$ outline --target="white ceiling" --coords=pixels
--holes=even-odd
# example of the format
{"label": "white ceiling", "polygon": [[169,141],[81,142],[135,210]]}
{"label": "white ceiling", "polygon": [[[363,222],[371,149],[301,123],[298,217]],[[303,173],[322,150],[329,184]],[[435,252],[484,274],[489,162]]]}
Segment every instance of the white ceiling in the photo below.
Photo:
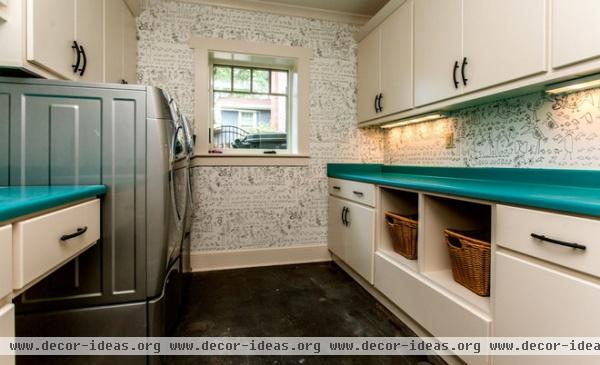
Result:
{"label": "white ceiling", "polygon": [[263,0],[263,2],[267,2],[275,4],[279,4],[297,6],[347,13],[355,14],[358,15],[371,16],[381,9],[389,0]]}

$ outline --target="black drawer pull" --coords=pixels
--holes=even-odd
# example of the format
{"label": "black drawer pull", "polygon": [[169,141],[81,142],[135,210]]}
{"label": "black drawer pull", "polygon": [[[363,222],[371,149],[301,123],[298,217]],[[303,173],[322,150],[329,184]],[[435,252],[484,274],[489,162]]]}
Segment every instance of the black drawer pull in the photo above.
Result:
{"label": "black drawer pull", "polygon": [[361,197],[364,196],[364,193],[359,191],[353,191],[354,194]]}
{"label": "black drawer pull", "polygon": [[546,237],[544,235],[540,235],[533,233],[531,233],[531,237],[543,241],[559,245],[573,248],[575,249],[586,250],[586,246],[581,244],[562,241]]}
{"label": "black drawer pull", "polygon": [[335,190],[341,190],[341,188],[342,187],[336,186],[331,187]]}
{"label": "black drawer pull", "polygon": [[66,241],[73,238],[77,237],[84,234],[88,229],[88,227],[86,226],[82,228],[77,228],[77,231],[74,233],[68,234],[61,236],[60,240],[62,241]]}

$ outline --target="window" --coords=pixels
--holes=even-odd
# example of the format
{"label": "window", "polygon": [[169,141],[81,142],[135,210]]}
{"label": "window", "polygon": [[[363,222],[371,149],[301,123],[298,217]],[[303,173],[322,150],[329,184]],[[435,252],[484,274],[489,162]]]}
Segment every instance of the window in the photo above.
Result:
{"label": "window", "polygon": [[307,161],[295,163],[293,159],[306,159],[308,155],[309,121],[309,64],[311,53],[309,49],[240,41],[192,37],[191,45],[194,50],[196,82],[195,109],[196,135],[196,159],[207,165],[250,164],[266,165],[297,164],[306,164]]}
{"label": "window", "polygon": [[289,143],[290,132],[290,113],[289,76],[291,71],[287,69],[264,68],[218,64],[212,64],[212,127],[210,131],[210,136],[212,148],[222,150],[282,150],[287,151]]}

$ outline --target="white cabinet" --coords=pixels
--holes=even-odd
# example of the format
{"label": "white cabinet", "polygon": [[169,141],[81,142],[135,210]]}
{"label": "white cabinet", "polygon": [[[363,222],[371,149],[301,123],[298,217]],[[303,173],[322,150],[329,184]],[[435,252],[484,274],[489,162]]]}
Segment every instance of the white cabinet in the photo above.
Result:
{"label": "white cabinet", "polygon": [[12,228],[11,224],[6,226],[0,227],[0,300],[12,293]]}
{"label": "white cabinet", "polygon": [[67,79],[77,79],[72,67],[77,51],[72,48],[75,37],[75,0],[58,0],[54,1],[40,0],[27,0],[27,60],[60,76]]}
{"label": "white cabinet", "polygon": [[598,14],[600,14],[600,1],[594,0],[552,0],[551,21],[552,43],[552,67],[557,68],[600,57],[600,23],[598,20]]}
{"label": "white cabinet", "polygon": [[352,202],[346,202],[346,217],[347,233],[345,251],[345,262],[363,277],[372,283],[372,274],[374,247],[375,215],[375,210]]}
{"label": "white cabinet", "polygon": [[105,45],[104,70],[105,82],[114,83],[136,83],[136,76],[137,48],[135,20],[129,9],[122,0],[105,0]]}
{"label": "white cabinet", "polygon": [[379,110],[377,105],[379,97],[380,83],[380,48],[381,32],[378,27],[359,43],[358,48],[358,67],[357,72],[358,94],[358,118],[359,122],[365,121],[373,119],[377,116]]}
{"label": "white cabinet", "polygon": [[[135,19],[123,0],[9,0],[6,6],[0,6],[5,12],[10,21],[0,22],[0,43],[2,47],[0,54],[0,67],[15,68],[47,78],[101,82],[105,81],[116,82],[126,81],[131,83],[136,81],[137,43]],[[105,62],[109,62],[108,69],[108,77],[105,76]]]}
{"label": "white cabinet", "polygon": [[413,104],[412,87],[412,23],[413,1],[409,0],[393,13],[386,20],[359,43],[358,50],[358,121],[362,122],[406,110],[411,108]]}
{"label": "white cabinet", "polygon": [[[509,337],[593,337],[598,335],[600,320],[597,311],[600,306],[600,286],[597,280],[589,280],[577,274],[557,269],[535,261],[504,252],[496,252],[496,297],[494,325],[494,336]],[[591,356],[560,356],[556,357],[538,356],[497,356],[494,361],[494,365],[531,365],[554,364],[558,365],[583,364],[598,364],[598,358]]]}
{"label": "white cabinet", "polygon": [[381,109],[380,114],[387,115],[409,109],[413,106],[413,94],[412,90],[413,78],[412,32],[413,2],[409,0],[381,24],[381,59],[380,63],[381,67]]}
{"label": "white cabinet", "polygon": [[334,197],[329,197],[328,204],[328,247],[330,251],[341,259],[345,259],[346,255],[345,247],[346,241],[345,213],[344,200]]}
{"label": "white cabinet", "polygon": [[[15,337],[15,322],[14,304],[7,304],[0,307],[0,337]],[[15,357],[8,355],[4,356],[0,355],[0,365],[15,365]]]}
{"label": "white cabinet", "polygon": [[[103,12],[103,6],[102,1],[96,0],[76,0],[76,39],[78,44],[85,54],[85,64],[81,65],[80,70],[76,75],[80,79],[86,81],[103,81],[103,20],[101,15]],[[85,66],[83,76],[81,70]]]}
{"label": "white cabinet", "polygon": [[460,64],[462,60],[462,0],[420,0],[415,2],[414,17],[414,90],[415,106],[420,106],[460,95],[462,88],[460,80]]}
{"label": "white cabinet", "polygon": [[374,246],[375,224],[375,210],[369,207],[333,196],[329,196],[328,235],[328,246],[331,252],[337,256],[355,271],[368,281],[372,283],[372,274]]}
{"label": "white cabinet", "polygon": [[464,84],[464,92],[469,92],[522,78],[546,71],[546,0],[463,0],[463,59],[466,63],[461,61],[461,70],[465,75]]}

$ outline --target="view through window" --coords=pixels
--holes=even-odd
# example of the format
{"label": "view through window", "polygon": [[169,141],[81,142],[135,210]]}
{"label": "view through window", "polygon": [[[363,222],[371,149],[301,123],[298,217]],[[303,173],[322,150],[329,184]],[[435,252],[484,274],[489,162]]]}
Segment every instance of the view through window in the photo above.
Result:
{"label": "view through window", "polygon": [[212,104],[213,108],[212,133],[212,148],[217,149],[252,150],[287,150],[289,145],[290,123],[289,117],[290,101],[289,70],[272,68],[252,67],[241,65],[212,64]]}

